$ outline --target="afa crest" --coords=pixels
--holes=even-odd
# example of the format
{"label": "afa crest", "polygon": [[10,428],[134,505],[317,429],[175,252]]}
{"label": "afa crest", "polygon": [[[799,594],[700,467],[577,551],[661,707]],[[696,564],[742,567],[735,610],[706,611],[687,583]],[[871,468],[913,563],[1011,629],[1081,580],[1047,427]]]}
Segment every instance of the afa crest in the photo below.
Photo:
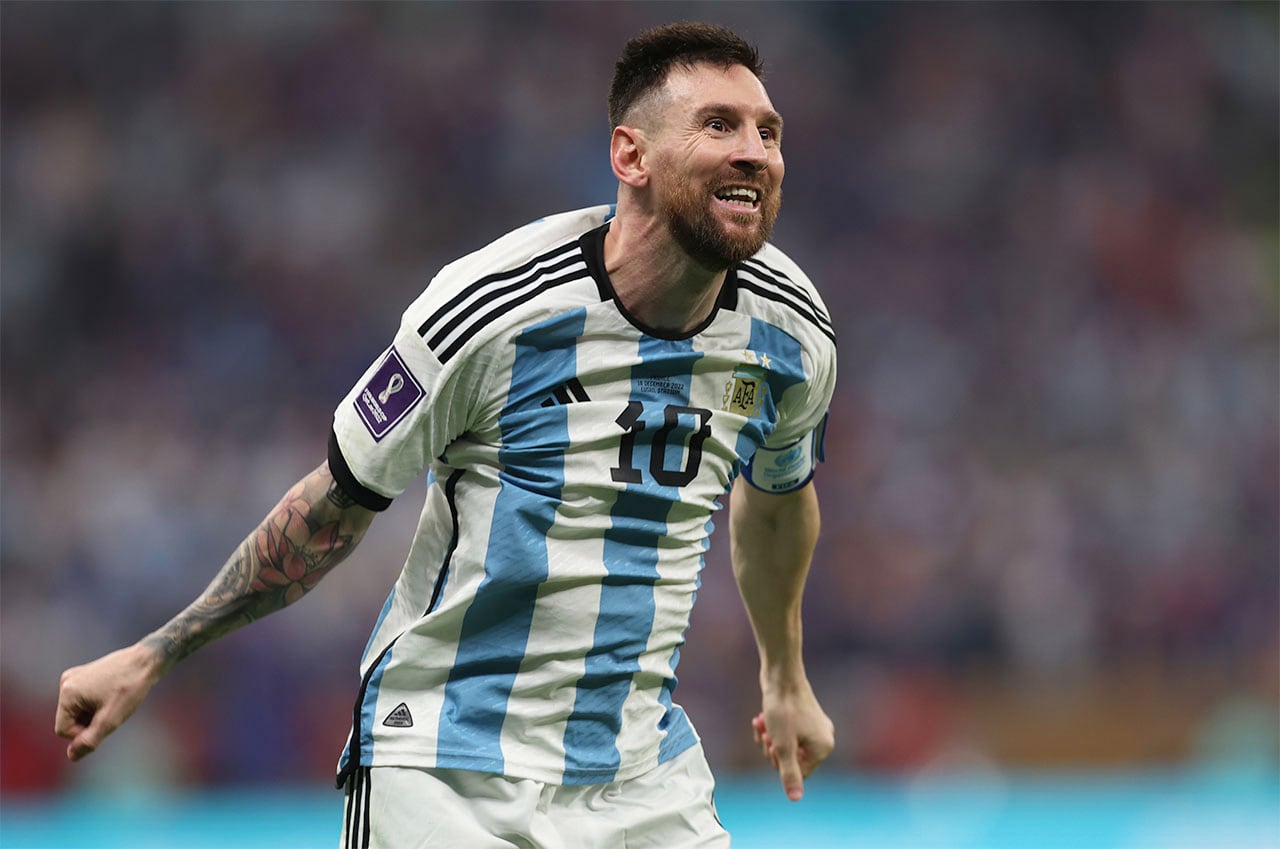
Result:
{"label": "afa crest", "polygon": [[750,418],[756,415],[763,400],[764,395],[768,390],[768,386],[763,376],[753,370],[738,369],[731,380],[726,383],[722,403],[722,410]]}

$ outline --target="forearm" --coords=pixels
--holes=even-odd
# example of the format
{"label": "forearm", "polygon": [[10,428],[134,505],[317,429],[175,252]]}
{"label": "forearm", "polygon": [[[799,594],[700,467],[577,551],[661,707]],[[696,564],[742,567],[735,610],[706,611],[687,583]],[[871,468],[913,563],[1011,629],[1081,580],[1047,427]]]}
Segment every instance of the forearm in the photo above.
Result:
{"label": "forearm", "polygon": [[234,552],[199,598],[162,627],[143,639],[140,643],[154,652],[157,676],[204,645],[270,613],[295,602],[316,585],[322,577],[350,554],[367,530],[374,514],[351,501],[333,480],[326,462],[297,483]]}
{"label": "forearm", "polygon": [[820,527],[817,499],[811,485],[787,496],[762,493],[741,482],[734,489],[731,502],[730,529],[731,553],[735,577],[754,632],[760,655],[762,681],[785,682],[803,680],[801,604],[804,586]]}

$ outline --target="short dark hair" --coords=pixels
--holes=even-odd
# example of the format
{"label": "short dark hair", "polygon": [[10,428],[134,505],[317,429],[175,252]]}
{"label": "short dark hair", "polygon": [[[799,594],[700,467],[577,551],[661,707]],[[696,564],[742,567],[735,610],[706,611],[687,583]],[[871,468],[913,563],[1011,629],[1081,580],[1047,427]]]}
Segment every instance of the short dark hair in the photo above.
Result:
{"label": "short dark hair", "polygon": [[708,63],[726,68],[740,64],[763,80],[763,67],[756,49],[729,29],[711,24],[695,22],[680,22],[661,26],[645,31],[627,42],[617,63],[608,98],[610,129],[619,127],[629,109],[646,94],[663,85],[672,66],[691,67],[699,63]]}

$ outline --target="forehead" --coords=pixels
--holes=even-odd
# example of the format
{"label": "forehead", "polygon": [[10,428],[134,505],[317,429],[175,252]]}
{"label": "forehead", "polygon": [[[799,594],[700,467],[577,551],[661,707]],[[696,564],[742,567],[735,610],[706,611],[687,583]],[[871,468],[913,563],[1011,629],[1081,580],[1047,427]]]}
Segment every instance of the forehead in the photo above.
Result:
{"label": "forehead", "polygon": [[723,104],[732,106],[747,114],[760,115],[776,114],[763,83],[748,69],[740,64],[723,67],[712,64],[700,63],[690,67],[676,65],[669,72],[663,87],[667,109],[677,113],[695,113],[706,104]]}

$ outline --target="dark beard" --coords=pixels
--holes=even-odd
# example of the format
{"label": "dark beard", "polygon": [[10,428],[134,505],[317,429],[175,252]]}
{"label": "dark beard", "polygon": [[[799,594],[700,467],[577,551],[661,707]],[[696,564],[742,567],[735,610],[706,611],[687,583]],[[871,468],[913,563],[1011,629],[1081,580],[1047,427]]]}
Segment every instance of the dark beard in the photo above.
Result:
{"label": "dark beard", "polygon": [[780,191],[763,199],[759,224],[755,231],[744,235],[726,233],[716,220],[708,204],[707,196],[698,194],[688,183],[677,187],[666,206],[665,213],[669,229],[678,245],[697,263],[708,271],[722,271],[756,254],[764,245],[768,239],[780,208]]}

